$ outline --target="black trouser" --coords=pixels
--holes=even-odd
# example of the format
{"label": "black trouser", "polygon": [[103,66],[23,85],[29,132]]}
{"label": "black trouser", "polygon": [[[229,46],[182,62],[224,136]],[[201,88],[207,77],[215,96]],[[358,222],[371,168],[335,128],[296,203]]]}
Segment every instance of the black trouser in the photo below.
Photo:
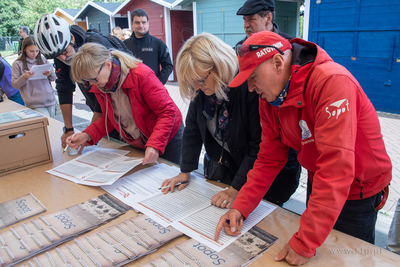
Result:
{"label": "black trouser", "polygon": [[[347,200],[334,226],[334,229],[350,235],[361,239],[370,243],[374,244],[375,238],[375,226],[377,219],[377,214],[378,212],[375,208],[381,203],[383,192],[381,191],[375,195],[368,198],[364,198],[359,200]],[[312,190],[312,186],[310,182],[308,182],[307,187],[307,204]]]}

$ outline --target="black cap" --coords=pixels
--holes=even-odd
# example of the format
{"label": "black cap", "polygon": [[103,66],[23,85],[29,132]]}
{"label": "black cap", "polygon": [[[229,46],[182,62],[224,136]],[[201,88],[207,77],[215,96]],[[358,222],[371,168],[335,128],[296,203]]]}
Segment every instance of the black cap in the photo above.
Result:
{"label": "black cap", "polygon": [[275,9],[275,1],[273,0],[247,0],[241,8],[237,11],[236,15],[251,16],[261,11],[265,10],[269,10],[274,11]]}

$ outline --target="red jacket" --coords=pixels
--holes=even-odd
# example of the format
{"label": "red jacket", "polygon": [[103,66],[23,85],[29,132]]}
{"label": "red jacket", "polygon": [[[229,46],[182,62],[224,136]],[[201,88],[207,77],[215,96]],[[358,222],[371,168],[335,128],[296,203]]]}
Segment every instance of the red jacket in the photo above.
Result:
{"label": "red jacket", "polygon": [[[148,139],[146,147],[150,146],[158,150],[162,156],[166,146],[173,138],[179,129],[182,122],[182,116],[179,109],[169,95],[166,89],[151,69],[142,63],[140,63],[137,68],[131,69],[121,89],[130,98],[132,114],[136,125],[140,130]],[[121,129],[114,118],[114,114],[110,95],[102,92],[94,84],[90,92],[94,92],[102,110],[102,116],[97,120],[88,126],[84,131],[88,133],[92,139],[89,143],[91,145],[95,144],[108,133],[114,129]],[[129,143],[132,145],[132,141],[127,138],[123,138]],[[120,133],[123,137],[127,135]]]}
{"label": "red jacket", "polygon": [[309,171],[309,179],[312,184],[312,191],[307,208],[300,219],[300,227],[288,243],[299,254],[306,257],[314,256],[316,248],[320,246],[333,228],[346,200],[353,200],[370,197],[383,190],[390,183],[392,166],[383,141],[377,114],[372,104],[354,77],[342,66],[333,62],[324,50],[315,44],[299,39],[292,39],[293,51],[291,71],[291,80],[288,95],[280,108],[274,107],[260,97],[260,112],[262,128],[262,140],[259,153],[253,169],[248,174],[248,181],[240,191],[232,207],[238,210],[246,217],[254,210],[278,173],[286,163],[289,146],[298,151],[298,162]]}

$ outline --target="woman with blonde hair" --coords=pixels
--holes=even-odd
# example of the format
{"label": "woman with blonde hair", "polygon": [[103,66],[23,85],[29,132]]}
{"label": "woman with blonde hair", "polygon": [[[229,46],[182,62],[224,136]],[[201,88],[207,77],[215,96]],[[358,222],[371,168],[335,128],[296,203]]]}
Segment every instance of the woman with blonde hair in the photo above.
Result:
{"label": "woman with blonde hair", "polygon": [[[240,189],[247,181],[247,173],[254,165],[261,140],[260,116],[258,111],[259,99],[256,92],[249,92],[247,82],[236,88],[226,87],[237,73],[238,69],[237,57],[233,49],[218,38],[208,33],[203,33],[189,39],[180,50],[176,62],[176,68],[181,96],[191,100],[186,120],[186,126],[183,136],[181,173],[171,179],[166,179],[161,186],[171,186],[163,190],[164,193],[173,192],[176,184],[189,180],[190,172],[197,169],[200,152],[203,144],[207,153],[204,158],[204,174],[206,178],[221,181],[231,187],[211,197],[211,203],[219,207],[230,208]],[[281,205],[290,198],[297,186],[301,168],[296,158],[297,152],[290,149],[287,164],[279,174],[264,197],[268,201]],[[178,190],[183,189],[188,183],[179,185]],[[288,181],[297,180],[294,187]]]}
{"label": "woman with blonde hair", "polygon": [[[176,66],[180,92],[183,97],[191,100],[186,120],[186,125],[183,138],[181,173],[175,177],[163,181],[162,186],[172,186],[163,190],[164,193],[173,192],[175,184],[189,180],[190,172],[197,169],[201,150],[203,143],[206,149],[205,162],[205,177],[209,179],[218,180],[232,186],[231,187],[213,196],[211,203],[217,206],[229,209],[238,192],[246,181],[247,172],[252,168],[258,152],[261,138],[260,118],[258,112],[258,97],[255,92],[251,93],[247,90],[247,86],[232,88],[226,86],[234,78],[238,70],[238,63],[236,55],[233,49],[218,38],[208,33],[203,33],[189,39],[182,47],[177,57]],[[188,183],[179,185],[178,190],[183,189]]]}
{"label": "woman with blonde hair", "polygon": [[115,128],[124,139],[128,143],[134,147],[145,150],[144,164],[155,162],[159,156],[180,165],[181,157],[182,135],[183,131],[182,116],[179,110],[165,88],[155,75],[153,71],[139,60],[121,51],[110,51],[102,45],[95,43],[87,43],[80,48],[74,57],[71,67],[72,78],[79,83],[88,83],[93,86],[90,91],[94,93],[102,109],[102,116],[86,128],[83,132],[67,138],[67,144],[76,149],[86,143],[93,145]]}

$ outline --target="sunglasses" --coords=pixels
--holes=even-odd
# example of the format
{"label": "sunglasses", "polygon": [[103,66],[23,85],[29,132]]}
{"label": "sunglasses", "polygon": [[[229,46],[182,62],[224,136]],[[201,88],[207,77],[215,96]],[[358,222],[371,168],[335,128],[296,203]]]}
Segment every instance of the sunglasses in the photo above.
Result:
{"label": "sunglasses", "polygon": [[82,78],[83,81],[88,82],[98,82],[97,78],[101,71],[104,65],[104,62],[101,66],[99,71],[94,79],[86,79]]}
{"label": "sunglasses", "polygon": [[264,48],[271,48],[276,49],[281,55],[285,55],[284,54],[280,49],[275,46],[269,45],[252,45],[244,44],[240,44],[235,47],[236,54],[241,57],[252,51],[259,50],[257,49]]}
{"label": "sunglasses", "polygon": [[205,83],[211,72],[210,70],[206,77],[202,80],[197,82],[195,82],[193,83],[201,86],[206,86],[206,84]]}

